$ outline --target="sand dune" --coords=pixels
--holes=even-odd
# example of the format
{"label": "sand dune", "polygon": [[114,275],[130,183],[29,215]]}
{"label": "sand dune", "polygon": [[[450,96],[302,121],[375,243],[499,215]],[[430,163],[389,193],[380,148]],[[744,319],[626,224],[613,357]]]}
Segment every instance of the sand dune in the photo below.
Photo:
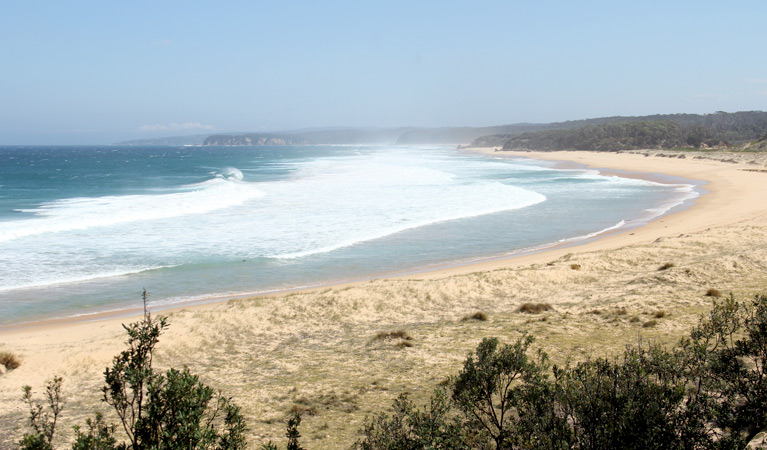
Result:
{"label": "sand dune", "polygon": [[[671,344],[687,331],[710,306],[709,287],[744,298],[766,290],[767,280],[767,156],[759,154],[687,153],[683,159],[671,152],[648,151],[623,153],[560,152],[520,154],[527,157],[567,161],[602,169],[668,174],[706,181],[706,192],[691,208],[663,217],[643,227],[610,235],[581,245],[553,249],[536,254],[408,276],[275,296],[225,302],[168,311],[170,328],[161,340],[157,362],[160,367],[187,365],[206,382],[234,397],[248,420],[253,443],[284,440],[284,418],[291,408],[305,412],[302,432],[307,449],[348,448],[367,415],[385,409],[398,394],[407,390],[417,399],[426,397],[434,386],[458,370],[467,353],[486,335],[510,340],[525,332],[532,333],[556,363],[619,352],[626,344],[649,339]],[[107,411],[99,401],[103,370],[124,345],[123,318],[81,323],[67,322],[0,331],[0,351],[11,351],[22,358],[22,366],[0,377],[0,449],[18,440],[26,425],[26,409],[20,400],[22,384],[30,384],[38,393],[51,376],[63,375],[66,403],[59,430],[62,444],[71,433],[71,425],[82,424],[93,409]],[[517,310],[526,302],[551,304],[551,311],[528,315]],[[376,339],[376,334],[401,330],[411,337],[406,346],[401,339]],[[487,314],[488,321],[461,320],[477,311]]]}

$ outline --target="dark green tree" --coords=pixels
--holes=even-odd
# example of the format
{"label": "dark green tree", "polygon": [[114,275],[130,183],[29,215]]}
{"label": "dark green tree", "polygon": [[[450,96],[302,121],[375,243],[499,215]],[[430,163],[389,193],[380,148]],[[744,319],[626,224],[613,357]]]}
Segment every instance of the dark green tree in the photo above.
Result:
{"label": "dark green tree", "polygon": [[513,448],[522,441],[534,439],[540,430],[530,424],[523,424],[520,420],[528,409],[538,409],[541,405],[537,404],[538,396],[547,390],[547,356],[540,351],[535,359],[528,356],[528,349],[534,340],[532,336],[525,335],[512,344],[500,344],[496,338],[484,339],[473,353],[469,355],[462,370],[452,382],[452,400],[459,411],[464,415],[468,426],[481,428],[494,443],[497,450]]}

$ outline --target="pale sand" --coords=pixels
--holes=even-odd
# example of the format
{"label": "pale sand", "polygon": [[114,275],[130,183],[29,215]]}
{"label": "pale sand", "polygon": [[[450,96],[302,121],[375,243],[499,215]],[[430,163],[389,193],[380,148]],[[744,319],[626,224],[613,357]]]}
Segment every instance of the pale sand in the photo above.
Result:
{"label": "pale sand", "polygon": [[[307,411],[301,430],[307,449],[347,448],[356,438],[365,416],[386,409],[400,392],[412,392],[415,399],[423,399],[435,385],[460,369],[461,362],[484,336],[497,336],[507,341],[529,331],[556,362],[616,353],[640,337],[671,344],[688,331],[712,303],[705,290],[712,287],[744,299],[766,290],[767,271],[767,155],[741,155],[739,162],[671,158],[654,156],[665,152],[648,151],[629,154],[571,152],[518,154],[541,159],[565,160],[602,168],[666,174],[707,181],[705,195],[692,207],[628,232],[618,233],[578,246],[554,249],[535,254],[408,276],[275,296],[190,307],[168,312],[171,327],[161,339],[157,363],[161,367],[188,365],[201,379],[235,398],[248,420],[252,444],[284,440],[284,417],[291,408]],[[0,332],[0,348],[21,356],[23,366],[0,377],[0,449],[17,440],[24,429],[27,412],[20,400],[22,385],[29,384],[39,393],[46,380],[57,374],[64,377],[66,405],[59,428],[61,442],[96,408],[107,411],[99,401],[103,370],[123,347],[124,333],[119,324],[132,319],[109,319],[86,323],[63,323]],[[412,335],[412,348],[374,340],[376,333],[403,330]],[[516,310],[524,302],[549,302],[555,309],[540,315],[523,315]],[[474,311],[483,311],[491,319],[484,322],[460,320]],[[708,158],[735,159],[731,154],[704,155]],[[664,263],[674,263],[671,269],[658,270]],[[655,327],[642,325],[656,319]],[[666,316],[654,318],[659,310]]]}

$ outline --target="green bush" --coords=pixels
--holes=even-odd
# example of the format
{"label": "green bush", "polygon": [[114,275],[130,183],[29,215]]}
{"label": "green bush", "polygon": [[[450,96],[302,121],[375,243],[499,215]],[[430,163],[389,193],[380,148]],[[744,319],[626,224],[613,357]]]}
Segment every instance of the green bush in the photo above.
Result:
{"label": "green bush", "polygon": [[23,386],[23,399],[29,408],[29,421],[33,432],[24,434],[19,444],[20,448],[26,450],[53,450],[52,442],[55,433],[56,423],[63,407],[61,399],[61,387],[63,379],[57,376],[47,383],[45,393],[46,401],[44,405],[32,400],[32,391],[30,386]]}
{"label": "green bush", "polygon": [[[174,449],[237,450],[245,448],[245,425],[238,406],[203,383],[187,369],[170,369],[163,374],[156,372],[153,367],[154,350],[162,333],[167,327],[167,318],[154,319],[145,309],[144,317],[139,321],[123,326],[128,333],[127,348],[113,359],[112,367],[105,370],[105,385],[102,389],[103,401],[111,406],[128,438],[128,442],[117,444],[114,436],[115,426],[106,424],[100,414],[86,421],[88,432],[81,432],[79,427],[75,427],[75,442],[72,449],[108,449],[157,450]],[[41,405],[31,401],[31,387],[25,386],[24,400],[30,405],[30,421],[33,432],[25,435],[20,443],[22,450],[51,450],[56,420],[62,408],[60,400],[61,378],[57,377],[46,387],[50,413]],[[143,299],[146,307],[147,294],[144,290]]]}
{"label": "green bush", "polygon": [[410,449],[459,448],[520,449],[741,449],[767,426],[767,296],[756,296],[753,302],[737,303],[732,297],[716,305],[708,316],[671,350],[655,346],[628,347],[619,359],[596,358],[571,366],[549,368],[545,353],[531,354],[532,337],[526,335],[510,345],[486,338],[468,357],[461,372],[448,383],[446,395],[434,395],[429,411],[422,412],[403,396],[394,403],[394,413],[380,415],[367,423],[357,448],[367,450],[403,448]]}

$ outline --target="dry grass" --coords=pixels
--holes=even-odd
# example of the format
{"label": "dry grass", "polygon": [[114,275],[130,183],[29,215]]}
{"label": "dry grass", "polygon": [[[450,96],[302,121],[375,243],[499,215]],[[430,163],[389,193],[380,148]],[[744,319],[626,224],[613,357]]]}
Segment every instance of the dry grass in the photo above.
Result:
{"label": "dry grass", "polygon": [[8,370],[12,370],[16,369],[21,366],[21,362],[19,358],[14,354],[10,352],[6,351],[0,351],[0,365],[2,365]]}
{"label": "dry grass", "polygon": [[469,315],[466,316],[461,319],[463,321],[487,321],[488,317],[485,313],[481,312],[476,312],[476,313]]}
{"label": "dry grass", "polygon": [[576,263],[574,263],[570,265],[570,269],[578,271],[581,270],[581,265]]}
{"label": "dry grass", "polygon": [[667,313],[665,311],[661,310],[657,311],[653,314],[653,316],[654,318],[659,319],[665,317],[666,317]]}
{"label": "dry grass", "polygon": [[675,267],[675,264],[669,262],[664,264],[657,269],[659,271],[664,271],[669,269]]}
{"label": "dry grass", "polygon": [[519,312],[529,314],[539,314],[543,312],[549,311],[553,309],[551,305],[547,303],[524,303],[516,310]]}

